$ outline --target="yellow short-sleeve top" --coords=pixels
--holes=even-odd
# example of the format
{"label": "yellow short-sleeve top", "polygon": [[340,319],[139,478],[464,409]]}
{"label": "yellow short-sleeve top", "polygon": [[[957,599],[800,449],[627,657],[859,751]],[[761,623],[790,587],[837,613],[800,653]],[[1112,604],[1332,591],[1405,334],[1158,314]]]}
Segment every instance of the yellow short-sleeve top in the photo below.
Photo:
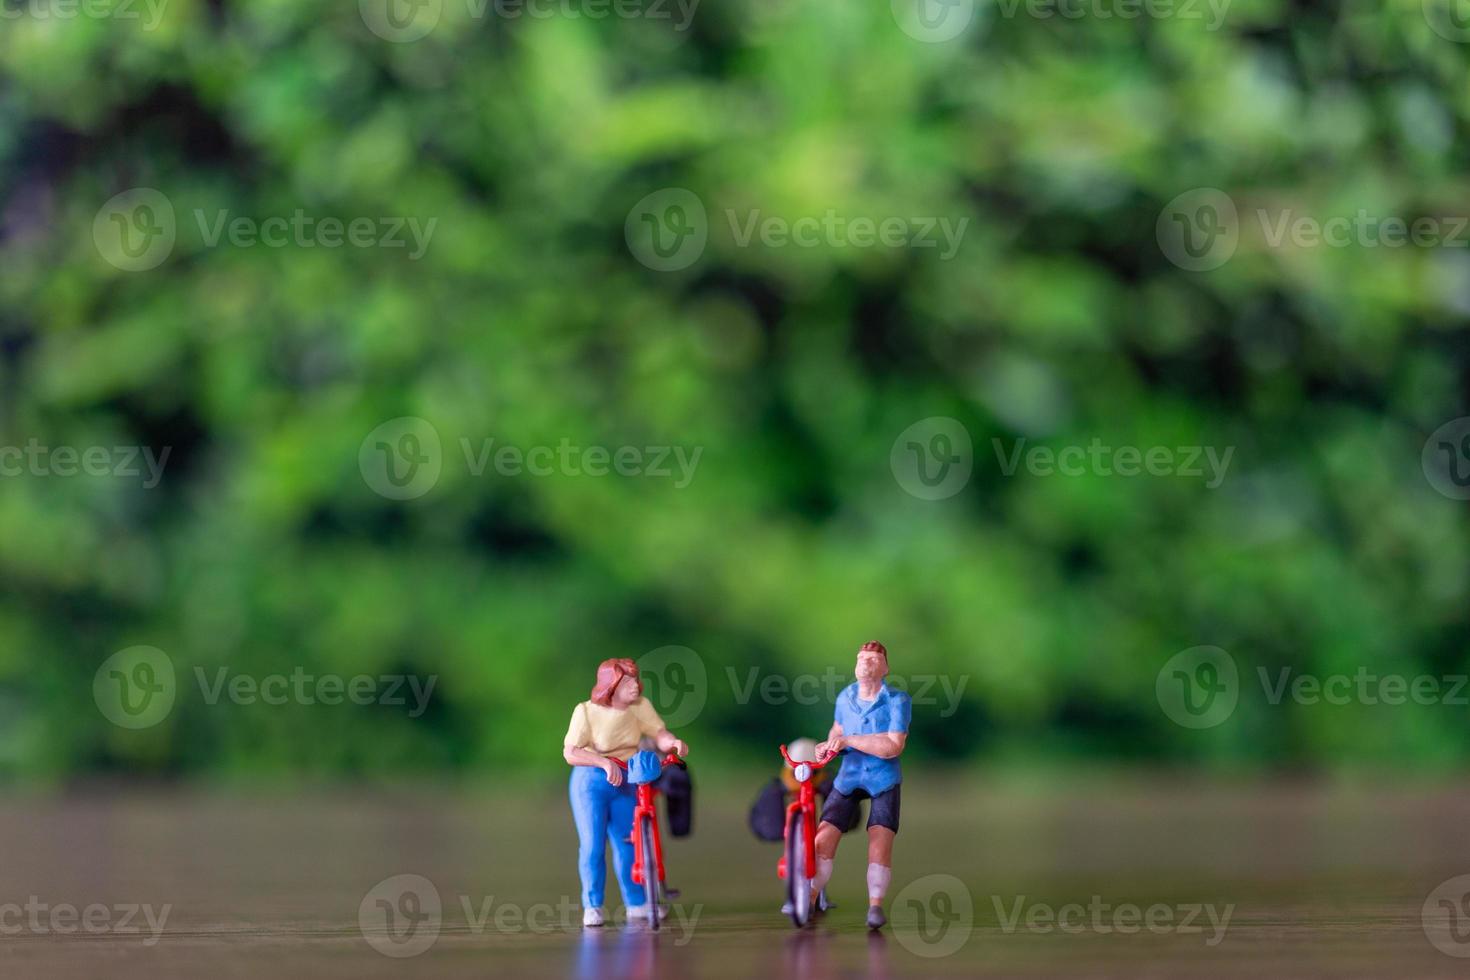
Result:
{"label": "yellow short-sleeve top", "polygon": [[563,746],[590,749],[600,754],[626,760],[638,750],[639,742],[643,736],[654,736],[665,728],[664,723],[647,699],[641,697],[625,710],[601,705],[588,701],[578,704],[574,710]]}

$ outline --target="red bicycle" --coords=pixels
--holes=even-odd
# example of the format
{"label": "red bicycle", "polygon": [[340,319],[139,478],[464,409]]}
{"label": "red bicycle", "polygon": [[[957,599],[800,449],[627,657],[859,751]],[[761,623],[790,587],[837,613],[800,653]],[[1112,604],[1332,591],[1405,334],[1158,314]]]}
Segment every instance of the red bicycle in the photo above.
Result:
{"label": "red bicycle", "polygon": [[[656,932],[660,927],[661,911],[669,894],[665,884],[665,872],[657,813],[654,803],[657,793],[652,781],[658,776],[645,774],[647,778],[635,780],[637,799],[633,816],[632,837],[635,853],[632,877],[634,882],[645,886],[646,898],[649,903],[649,927]],[[671,753],[662,759],[658,771],[670,765],[683,764],[678,756]],[[631,773],[627,761],[615,760],[619,766]],[[649,876],[650,854],[655,875]]]}
{"label": "red bicycle", "polygon": [[798,798],[787,807],[784,853],[778,864],[778,875],[787,881],[788,904],[792,920],[798,928],[810,922],[813,903],[813,882],[816,867],[815,844],[817,817],[813,780],[817,772],[837,755],[831,755],[819,762],[794,762],[788,752],[785,744],[779,746],[782,757],[793,770],[798,786]]}

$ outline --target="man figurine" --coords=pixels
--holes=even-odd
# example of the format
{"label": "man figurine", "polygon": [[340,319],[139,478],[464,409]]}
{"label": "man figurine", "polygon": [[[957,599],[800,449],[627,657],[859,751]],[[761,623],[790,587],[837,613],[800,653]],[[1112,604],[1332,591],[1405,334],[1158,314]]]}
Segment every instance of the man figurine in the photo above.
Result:
{"label": "man figurine", "polygon": [[907,693],[891,689],[883,682],[889,670],[887,651],[881,642],[866,642],[858,651],[855,668],[856,682],[845,688],[837,697],[834,722],[827,739],[816,747],[819,759],[841,751],[846,754],[823,810],[816,836],[817,866],[813,886],[818,895],[831,877],[836,850],[844,828],[851,826],[860,799],[871,799],[867,828],[868,838],[868,928],[878,930],[887,922],[881,903],[891,879],[892,845],[899,826],[901,770],[898,758],[904,749],[911,717],[911,699]]}

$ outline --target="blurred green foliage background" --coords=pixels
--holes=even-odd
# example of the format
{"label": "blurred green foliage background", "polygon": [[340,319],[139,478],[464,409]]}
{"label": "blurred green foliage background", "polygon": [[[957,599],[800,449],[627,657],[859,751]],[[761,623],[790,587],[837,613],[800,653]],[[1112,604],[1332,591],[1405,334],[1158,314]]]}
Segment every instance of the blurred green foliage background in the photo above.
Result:
{"label": "blurred green foliage background", "polygon": [[[708,758],[770,762],[780,740],[826,731],[827,705],[733,694],[727,670],[786,678],[850,667],[860,641],[884,639],[896,673],[964,684],[959,702],[915,711],[912,756],[974,761],[1449,770],[1466,759],[1465,706],[1269,704],[1255,671],[1455,675],[1468,670],[1464,503],[1434,491],[1419,462],[1427,434],[1466,412],[1470,254],[1457,247],[1270,247],[1247,229],[1226,265],[1196,273],[1169,262],[1154,232],[1162,208],[1194,187],[1222,188],[1239,206],[1314,215],[1467,215],[1468,48],[1433,29],[1435,4],[1234,1],[1217,30],[1185,17],[1040,17],[984,4],[954,41],[916,41],[887,5],[813,0],[705,0],[682,31],[675,6],[663,17],[506,17],[448,0],[427,37],[399,44],[374,34],[359,4],[321,0],[164,0],[155,27],[140,15],[56,17],[8,3],[0,29],[0,445],[170,448],[163,480],[25,473],[0,478],[0,769],[18,779],[81,773],[399,775],[557,768],[564,725],[601,659],[683,645],[707,668],[707,704],[678,731]],[[436,675],[433,702],[420,718],[394,706],[205,704],[191,678],[205,672]],[[725,214],[969,219],[960,250],[740,245]],[[1184,477],[1005,474],[1000,461],[1023,438],[1028,446],[1235,447],[1222,484]],[[473,473],[460,447],[677,446],[702,452],[694,478]],[[194,216],[436,220],[428,249],[207,244]],[[165,650],[180,674],[178,703],[162,723],[136,732],[110,725],[92,701],[93,672],[113,652],[139,643]],[[1229,650],[1244,679],[1239,707],[1224,725],[1191,732],[1160,711],[1154,679],[1172,654],[1205,643]],[[659,273],[629,254],[624,222],[648,193],[687,187],[708,208],[708,247],[689,268]],[[426,495],[398,502],[373,491],[358,461],[367,434],[401,415],[427,419],[442,440],[442,475]],[[958,495],[928,501],[904,492],[889,455],[905,428],[936,415],[959,420],[973,439],[973,475]],[[135,186],[158,189],[175,209],[178,242],[157,268],[133,272],[110,263],[93,234],[99,208]]]}

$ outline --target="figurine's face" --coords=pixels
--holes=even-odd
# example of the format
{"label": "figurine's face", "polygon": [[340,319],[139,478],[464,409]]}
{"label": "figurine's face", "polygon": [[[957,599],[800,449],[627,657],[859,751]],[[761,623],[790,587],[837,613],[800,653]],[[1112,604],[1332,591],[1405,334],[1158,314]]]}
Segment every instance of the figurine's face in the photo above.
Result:
{"label": "figurine's face", "polygon": [[880,680],[888,674],[888,666],[886,657],[875,651],[860,651],[857,656],[855,671],[856,678],[861,681],[869,681]]}
{"label": "figurine's face", "polygon": [[635,678],[628,676],[623,676],[612,693],[611,703],[613,707],[626,709],[638,701],[641,696],[641,690],[639,682]]}

